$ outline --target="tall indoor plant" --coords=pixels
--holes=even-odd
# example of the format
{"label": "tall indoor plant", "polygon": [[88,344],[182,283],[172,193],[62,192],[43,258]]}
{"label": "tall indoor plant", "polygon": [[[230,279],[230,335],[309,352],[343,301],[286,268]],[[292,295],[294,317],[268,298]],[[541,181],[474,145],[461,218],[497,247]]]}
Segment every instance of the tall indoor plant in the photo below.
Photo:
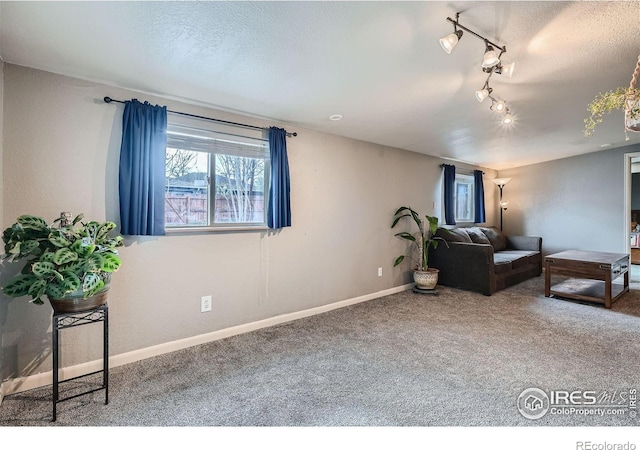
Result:
{"label": "tall indoor plant", "polygon": [[[420,289],[434,289],[437,283],[439,270],[428,266],[429,253],[431,248],[436,248],[441,241],[448,245],[445,240],[434,235],[438,228],[438,218],[425,215],[427,227],[425,229],[425,223],[416,211],[410,207],[406,206],[401,206],[394,214],[394,218],[391,228],[394,228],[402,218],[410,218],[417,226],[418,232],[413,234],[406,231],[397,233],[394,235],[413,243],[412,247],[416,252],[417,258],[410,257],[415,263],[413,274],[416,287]],[[405,255],[399,255],[394,262],[394,268],[405,260]]]}
{"label": "tall indoor plant", "polygon": [[60,217],[50,224],[40,217],[25,215],[20,216],[14,224],[3,232],[4,250],[4,260],[24,264],[21,271],[7,282],[2,288],[6,295],[12,297],[30,296],[34,304],[42,304],[46,295],[56,312],[73,312],[98,306],[106,301],[106,293],[110,286],[111,274],[120,268],[121,260],[116,247],[123,246],[123,239],[121,235],[111,236],[110,232],[117,226],[112,222],[81,222],[83,215],[81,214],[72,219],[71,213],[62,213]]}

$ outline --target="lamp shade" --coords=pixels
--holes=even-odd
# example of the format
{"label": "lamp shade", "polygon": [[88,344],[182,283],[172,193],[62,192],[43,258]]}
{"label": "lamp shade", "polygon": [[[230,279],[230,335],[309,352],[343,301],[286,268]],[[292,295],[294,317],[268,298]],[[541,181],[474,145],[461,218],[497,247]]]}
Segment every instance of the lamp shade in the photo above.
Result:
{"label": "lamp shade", "polygon": [[512,178],[496,178],[492,180],[494,184],[495,184],[498,186],[503,186],[507,184],[511,179]]}
{"label": "lamp shade", "polygon": [[504,112],[506,108],[506,103],[502,100],[494,100],[490,108],[491,110],[495,112],[500,113]]}
{"label": "lamp shade", "polygon": [[483,89],[475,91],[475,95],[477,99],[479,102],[483,102],[488,96],[489,94],[489,90],[487,89]]}
{"label": "lamp shade", "polygon": [[502,65],[500,74],[507,76],[509,78],[511,78],[513,74],[515,63],[511,63],[504,65]]}
{"label": "lamp shade", "polygon": [[483,58],[482,67],[484,69],[488,69],[493,67],[497,65],[500,61],[497,54],[494,49],[491,45],[487,45],[485,53]]}
{"label": "lamp shade", "polygon": [[441,46],[446,53],[449,54],[451,53],[453,49],[457,44],[463,33],[460,29],[454,32],[439,40]]}

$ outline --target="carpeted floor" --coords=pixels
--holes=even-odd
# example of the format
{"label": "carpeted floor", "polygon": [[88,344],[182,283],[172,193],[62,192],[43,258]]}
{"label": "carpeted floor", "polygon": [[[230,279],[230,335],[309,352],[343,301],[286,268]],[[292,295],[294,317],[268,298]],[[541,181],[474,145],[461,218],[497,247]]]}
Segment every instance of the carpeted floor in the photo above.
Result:
{"label": "carpeted floor", "polygon": [[103,391],[58,404],[58,422],[51,423],[51,387],[42,388],[7,396],[0,407],[0,425],[8,426],[472,426],[639,426],[640,418],[631,418],[627,407],[621,415],[568,413],[548,414],[536,420],[526,418],[517,410],[518,396],[526,389],[535,387],[545,391],[596,391],[603,407],[614,403],[628,404],[629,389],[640,389],[640,291],[632,290],[607,310],[600,306],[543,297],[544,276],[489,296],[441,287],[437,296],[415,294],[408,291],[274,327],[183,350],[110,370],[110,404],[104,405]]}

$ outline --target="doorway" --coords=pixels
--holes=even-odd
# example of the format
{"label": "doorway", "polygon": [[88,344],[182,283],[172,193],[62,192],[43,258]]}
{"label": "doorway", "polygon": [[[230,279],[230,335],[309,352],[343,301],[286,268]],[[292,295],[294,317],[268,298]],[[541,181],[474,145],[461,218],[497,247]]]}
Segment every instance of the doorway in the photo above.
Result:
{"label": "doorway", "polygon": [[627,251],[631,256],[630,282],[635,283],[640,283],[640,152],[625,154],[625,238]]}

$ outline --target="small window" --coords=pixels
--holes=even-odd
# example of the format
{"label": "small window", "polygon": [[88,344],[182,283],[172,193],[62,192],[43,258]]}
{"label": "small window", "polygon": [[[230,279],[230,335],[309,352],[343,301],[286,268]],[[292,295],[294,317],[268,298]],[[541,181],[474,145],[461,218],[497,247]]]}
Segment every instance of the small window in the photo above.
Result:
{"label": "small window", "polygon": [[455,223],[464,222],[474,223],[474,180],[473,176],[456,174],[455,185]]}
{"label": "small window", "polygon": [[169,124],[167,131],[165,206],[165,224],[167,228],[232,227],[266,227],[266,196],[268,192],[269,156],[268,140],[260,138],[234,135],[222,132]]}

